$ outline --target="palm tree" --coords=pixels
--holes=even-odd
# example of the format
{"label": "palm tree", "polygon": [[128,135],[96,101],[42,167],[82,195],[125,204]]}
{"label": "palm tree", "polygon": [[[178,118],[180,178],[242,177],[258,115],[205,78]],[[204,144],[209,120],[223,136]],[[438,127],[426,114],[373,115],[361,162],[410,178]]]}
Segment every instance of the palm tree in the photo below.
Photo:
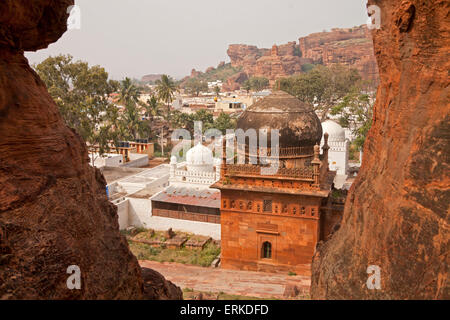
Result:
{"label": "palm tree", "polygon": [[177,90],[176,84],[175,83],[172,78],[167,75],[162,75],[161,79],[156,81],[156,85],[157,85],[156,89],[158,98],[166,103],[167,103],[167,120],[169,123],[170,119],[170,105],[174,99],[174,95]]}
{"label": "palm tree", "polygon": [[144,123],[141,118],[139,110],[136,106],[136,104],[130,103],[125,107],[122,117],[122,121],[121,125],[127,129],[129,139],[135,140],[141,136],[145,131]]}
{"label": "palm tree", "polygon": [[147,101],[146,103],[141,103],[141,106],[144,108],[146,116],[149,117],[150,122],[153,122],[154,118],[161,115],[161,111],[160,106],[158,102],[158,98],[154,95],[152,95]]}
{"label": "palm tree", "polygon": [[138,100],[141,93],[139,89],[132,83],[131,79],[127,78],[125,78],[122,82],[121,80],[120,89],[120,100],[118,100],[126,106],[130,103],[137,103]]}

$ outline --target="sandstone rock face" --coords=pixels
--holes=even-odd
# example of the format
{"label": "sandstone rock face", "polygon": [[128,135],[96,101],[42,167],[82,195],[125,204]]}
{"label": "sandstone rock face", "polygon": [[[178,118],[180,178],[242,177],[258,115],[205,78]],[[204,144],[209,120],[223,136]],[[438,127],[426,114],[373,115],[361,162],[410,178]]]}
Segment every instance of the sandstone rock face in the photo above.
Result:
{"label": "sandstone rock face", "polygon": [[[377,57],[381,80],[374,112],[374,122],[365,146],[363,165],[358,177],[349,194],[341,227],[330,240],[319,246],[313,262],[311,296],[315,299],[449,299],[448,266],[449,235],[448,218],[450,198],[449,186],[450,112],[448,71],[450,67],[448,56],[450,45],[449,2],[445,0],[433,0],[425,1],[369,0],[369,4],[378,5],[381,9],[382,29],[373,31],[375,52]],[[379,266],[381,273],[381,290],[369,290],[366,285],[369,275],[367,269],[369,265]]]}
{"label": "sandstone rock face", "polygon": [[227,53],[230,58],[233,67],[243,67],[247,72],[255,67],[257,60],[263,56],[270,54],[270,51],[267,49],[260,49],[255,46],[237,44],[233,44],[229,46]]}
{"label": "sandstone rock face", "polygon": [[229,46],[228,52],[231,62],[234,67],[243,67],[243,70],[250,76],[259,76],[268,78],[272,83],[279,78],[301,73],[303,65],[313,63],[318,64],[329,65],[338,63],[354,67],[359,70],[363,79],[369,80],[376,84],[378,81],[378,70],[373,50],[373,46],[370,33],[366,25],[348,29],[334,29],[330,32],[315,33],[299,39],[299,43],[293,42],[278,46],[274,46],[272,50],[266,49],[260,49],[255,46],[241,45],[234,44]]}
{"label": "sandstone rock face", "polygon": [[247,73],[243,72],[240,72],[228,78],[226,82],[223,85],[222,89],[225,91],[230,91],[239,90],[241,86],[248,78]]}
{"label": "sandstone rock face", "polygon": [[[73,4],[73,0],[7,0],[0,3],[0,299],[140,299],[145,297],[144,284],[137,260],[130,252],[126,241],[119,231],[116,208],[106,199],[105,180],[99,171],[90,167],[85,144],[78,135],[66,127],[55,104],[48,93],[45,86],[23,56],[23,50],[33,50],[44,47],[59,38],[66,29],[67,7]],[[67,268],[73,265],[78,266],[81,272],[81,290],[69,290],[67,286]]]}
{"label": "sandstone rock face", "polygon": [[374,53],[371,35],[367,27],[364,24],[363,26],[346,29],[334,29],[330,32],[326,32],[316,33],[299,39],[299,46],[304,58],[312,59],[314,63],[319,63],[327,66],[333,64],[342,64],[354,67],[359,70],[363,79],[372,81],[378,83],[378,70]]}

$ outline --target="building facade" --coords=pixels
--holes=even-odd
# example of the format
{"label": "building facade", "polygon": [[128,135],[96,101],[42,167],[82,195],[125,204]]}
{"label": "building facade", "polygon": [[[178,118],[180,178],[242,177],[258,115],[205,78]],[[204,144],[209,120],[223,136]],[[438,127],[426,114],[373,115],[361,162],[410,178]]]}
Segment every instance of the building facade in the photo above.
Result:
{"label": "building facade", "polygon": [[220,224],[220,191],[209,187],[218,180],[220,176],[220,159],[215,159],[212,152],[209,148],[199,143],[189,150],[186,155],[186,163],[178,164],[175,156],[171,157],[170,170],[169,186],[151,198],[152,204],[152,216],[159,217],[205,223],[203,228],[208,228],[208,223],[210,228],[216,229]]}
{"label": "building facade", "polygon": [[[238,146],[238,151],[235,157],[243,156],[246,160],[246,164],[236,164],[226,157],[226,142],[223,143],[223,155],[220,179],[213,187],[221,190],[221,229],[222,249],[221,264],[222,268],[275,272],[296,272],[303,273],[308,270],[318,241],[327,237],[328,211],[323,209],[329,206],[329,196],[334,175],[328,168],[328,147],[326,134],[322,155],[319,147],[322,136],[322,126],[312,107],[281,91],[277,91],[269,96],[257,102],[245,112],[238,121],[238,128],[244,131],[265,129],[269,137],[274,129],[279,130],[278,153],[271,153],[273,145],[266,148],[259,146],[257,154],[258,164],[247,164],[248,160],[254,156],[247,140],[243,146]],[[268,174],[261,170],[271,164],[277,163],[278,169],[275,174]]]}

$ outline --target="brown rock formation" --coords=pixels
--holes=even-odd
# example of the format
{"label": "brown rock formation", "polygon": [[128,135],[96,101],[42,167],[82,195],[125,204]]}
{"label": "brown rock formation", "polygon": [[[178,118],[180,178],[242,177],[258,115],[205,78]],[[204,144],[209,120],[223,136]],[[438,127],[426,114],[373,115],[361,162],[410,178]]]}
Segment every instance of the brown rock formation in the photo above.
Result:
{"label": "brown rock formation", "polygon": [[161,79],[162,75],[163,74],[148,74],[150,75],[146,75],[141,78],[141,81],[144,82],[148,83],[151,82],[153,83]]}
{"label": "brown rock formation", "polygon": [[144,280],[144,298],[150,300],[183,300],[183,293],[181,289],[173,284],[169,281],[166,281],[164,277],[159,273],[151,269],[147,268],[142,268],[142,276]]}
{"label": "brown rock formation", "polygon": [[[349,194],[341,227],[330,240],[319,246],[314,259],[311,294],[313,299],[370,299],[374,298],[401,299],[449,299],[448,267],[449,263],[449,209],[450,197],[449,186],[450,112],[448,71],[450,67],[448,56],[450,45],[449,2],[445,0],[433,0],[425,1],[369,0],[369,4],[378,5],[381,9],[382,29],[373,31],[374,43],[381,79],[374,115],[374,122],[365,146],[363,165],[358,177]],[[368,278],[367,269],[369,265],[378,265],[381,270],[381,290],[369,290],[366,285]]]}
{"label": "brown rock formation", "polygon": [[222,90],[226,91],[230,91],[239,90],[241,86],[248,78],[247,73],[243,72],[240,72],[236,74],[227,79],[227,80],[223,85]]}
{"label": "brown rock formation", "polygon": [[314,63],[326,65],[337,64],[337,63],[351,66],[359,70],[363,79],[374,81],[376,84],[378,81],[378,70],[374,54],[371,36],[367,26],[363,26],[346,29],[334,29],[330,32],[315,33],[299,39],[299,43],[300,49],[304,58],[312,59]]}
{"label": "brown rock formation", "polygon": [[312,34],[306,37],[300,38],[299,43],[293,42],[275,47],[271,50],[267,49],[260,49],[255,46],[241,45],[234,44],[229,46],[228,52],[231,62],[234,67],[243,67],[243,70],[250,76],[259,76],[268,78],[273,83],[278,78],[301,73],[303,65],[312,63],[329,65],[338,63],[354,67],[360,71],[363,78],[378,83],[378,71],[375,58],[370,34],[366,26],[361,26],[356,28],[344,29],[334,29],[330,32],[325,32]]}
{"label": "brown rock formation", "polygon": [[[0,258],[0,299],[144,299],[144,284],[138,262],[129,250],[126,240],[119,232],[116,208],[106,199],[105,180],[99,171],[89,166],[88,154],[84,143],[78,135],[65,126],[56,106],[39,77],[29,66],[23,55],[23,50],[38,50],[57,40],[66,31],[67,7],[73,4],[73,0],[2,0],[0,4]],[[81,272],[81,290],[68,290],[66,283],[68,277],[67,270],[70,265],[77,265]]]}
{"label": "brown rock formation", "polygon": [[252,70],[256,67],[256,61],[263,56],[270,54],[270,50],[266,49],[260,49],[255,46],[237,44],[233,44],[229,46],[227,53],[231,60],[232,67],[243,67],[247,73],[252,74]]}
{"label": "brown rock formation", "polygon": [[301,72],[301,67],[303,64],[312,62],[312,60],[303,59],[296,55],[298,47],[294,41],[287,44],[279,46],[273,45],[272,50],[266,49],[259,49],[255,46],[241,45],[230,45],[228,51],[229,56],[233,67],[243,67],[244,72],[249,76],[265,77],[269,79],[273,85],[276,79]]}

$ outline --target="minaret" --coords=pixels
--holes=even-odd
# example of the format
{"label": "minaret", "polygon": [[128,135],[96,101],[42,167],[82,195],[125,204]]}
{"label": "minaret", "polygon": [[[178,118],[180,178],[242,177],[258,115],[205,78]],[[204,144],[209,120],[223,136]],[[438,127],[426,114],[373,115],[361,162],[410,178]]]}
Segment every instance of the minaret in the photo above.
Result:
{"label": "minaret", "polygon": [[227,169],[227,155],[226,150],[227,152],[226,144],[227,146],[227,140],[225,134],[222,138],[222,163],[220,169],[221,175],[221,179],[222,181],[225,177]]}
{"label": "minaret", "polygon": [[313,166],[313,174],[314,182],[312,186],[315,188],[319,188],[320,186],[320,167],[322,163],[320,160],[320,147],[317,143],[314,147],[314,158],[312,162],[311,162]]}

